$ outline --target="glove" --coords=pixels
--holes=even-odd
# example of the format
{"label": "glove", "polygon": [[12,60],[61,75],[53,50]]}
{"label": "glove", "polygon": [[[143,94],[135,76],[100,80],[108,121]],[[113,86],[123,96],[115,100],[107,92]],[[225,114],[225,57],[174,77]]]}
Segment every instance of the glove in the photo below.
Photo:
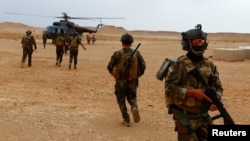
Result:
{"label": "glove", "polygon": [[117,73],[113,71],[111,74],[114,78],[118,78],[118,74]]}
{"label": "glove", "polygon": [[118,69],[115,67],[114,67],[111,73],[112,76],[117,79],[117,78],[121,77],[119,75]]}
{"label": "glove", "polygon": [[216,107],[217,106],[213,104],[211,105],[209,110],[211,111],[215,111],[219,109]]}
{"label": "glove", "polygon": [[209,102],[213,102],[212,101],[209,97],[206,96],[203,89],[188,89],[186,92],[186,96],[195,97],[195,98],[200,100],[205,99],[209,101]]}
{"label": "glove", "polygon": [[202,89],[189,89],[186,91],[186,95],[192,97],[194,97],[201,100],[202,98],[203,100],[205,93],[204,95],[204,90]]}

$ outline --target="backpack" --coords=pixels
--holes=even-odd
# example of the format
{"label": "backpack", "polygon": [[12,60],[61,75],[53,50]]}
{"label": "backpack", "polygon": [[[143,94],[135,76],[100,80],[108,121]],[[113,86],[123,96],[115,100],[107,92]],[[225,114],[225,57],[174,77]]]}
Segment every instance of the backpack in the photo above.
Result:
{"label": "backpack", "polygon": [[22,39],[22,46],[25,47],[32,47],[33,41],[33,36],[24,36]]}
{"label": "backpack", "polygon": [[138,71],[141,69],[137,67],[139,66],[138,63],[137,52],[134,54],[131,60],[130,68],[129,68],[127,76],[125,73],[126,69],[127,62],[128,63],[129,63],[128,60],[131,55],[133,51],[134,50],[131,50],[127,52],[126,52],[122,49],[116,52],[117,56],[118,63],[117,64],[114,69],[118,75],[118,78],[123,78],[131,80],[133,79],[137,79],[139,77],[138,75]]}
{"label": "backpack", "polygon": [[64,46],[65,45],[65,41],[63,37],[58,37],[57,39],[56,37],[55,45],[58,46]]}
{"label": "backpack", "polygon": [[79,37],[73,37],[72,39],[71,37],[70,46],[71,47],[78,47],[78,46],[81,42],[81,38]]}

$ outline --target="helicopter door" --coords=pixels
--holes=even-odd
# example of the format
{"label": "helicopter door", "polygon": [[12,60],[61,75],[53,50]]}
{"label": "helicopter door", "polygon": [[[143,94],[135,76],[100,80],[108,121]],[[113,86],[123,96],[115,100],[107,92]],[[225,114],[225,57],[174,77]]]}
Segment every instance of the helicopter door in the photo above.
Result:
{"label": "helicopter door", "polygon": [[55,33],[58,34],[64,34],[64,30],[59,28],[55,28]]}
{"label": "helicopter door", "polygon": [[64,34],[65,33],[63,29],[61,29],[60,32],[62,34]]}

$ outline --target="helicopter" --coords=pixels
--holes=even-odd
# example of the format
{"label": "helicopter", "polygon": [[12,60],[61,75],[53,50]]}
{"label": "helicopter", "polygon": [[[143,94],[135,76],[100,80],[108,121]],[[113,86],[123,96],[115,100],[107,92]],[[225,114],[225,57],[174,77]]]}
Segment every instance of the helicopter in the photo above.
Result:
{"label": "helicopter", "polygon": [[[88,33],[92,34],[93,33],[97,33],[98,29],[104,25],[101,20],[104,19],[124,19],[126,18],[121,18],[103,17],[74,17],[68,16],[68,14],[64,12],[62,12],[62,16],[56,17],[58,16],[43,16],[41,17],[48,17],[59,18],[63,20],[56,21],[52,23],[53,24],[48,26],[43,30],[42,34],[43,42],[44,49],[45,48],[47,40],[47,39],[51,39],[53,43],[56,38],[59,34],[61,34],[65,36],[72,36],[75,32],[79,34],[77,35],[81,35],[84,33]],[[91,20],[95,20],[99,19],[100,20],[100,24],[97,25],[95,29],[90,28],[81,26],[79,26],[73,22],[72,22],[68,20],[72,20],[73,19]],[[18,13],[8,12],[4,12],[7,14],[23,15],[32,16],[40,16],[42,15],[35,15]]]}

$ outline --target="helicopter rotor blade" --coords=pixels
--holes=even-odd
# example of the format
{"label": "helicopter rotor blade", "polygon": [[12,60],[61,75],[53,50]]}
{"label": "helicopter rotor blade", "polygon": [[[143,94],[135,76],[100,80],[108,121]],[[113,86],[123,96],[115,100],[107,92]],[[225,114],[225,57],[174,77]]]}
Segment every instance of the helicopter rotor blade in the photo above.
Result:
{"label": "helicopter rotor blade", "polygon": [[68,15],[68,14],[64,12],[62,12],[63,16],[59,17],[55,17],[57,18],[61,18],[67,21],[69,19],[73,19],[69,16]]}
{"label": "helicopter rotor blade", "polygon": [[85,20],[91,20],[95,21],[99,19],[99,20],[104,19],[124,19],[126,18],[118,17],[74,17],[68,16],[68,14],[64,12],[62,12],[62,15],[64,16],[49,16],[41,15],[27,14],[23,13],[11,12],[3,12],[6,14],[21,15],[25,16],[29,16],[44,17],[59,18],[63,19],[67,21],[70,19],[74,19]]}
{"label": "helicopter rotor blade", "polygon": [[50,17],[54,18],[56,17],[50,16],[40,15],[26,14],[22,13],[8,12],[3,12],[6,14],[20,15],[26,16],[30,16],[43,17]]}
{"label": "helicopter rotor blade", "polygon": [[71,17],[71,19],[82,19],[86,20],[91,19],[124,19],[126,18],[112,17]]}
{"label": "helicopter rotor blade", "polygon": [[[105,19],[126,19],[124,18],[118,18],[104,17],[66,17],[69,19],[77,19],[88,20],[92,20]],[[62,17],[61,16],[61,18],[62,18]]]}
{"label": "helicopter rotor blade", "polygon": [[103,19],[124,19],[126,18],[114,17],[72,17],[68,16],[68,14],[64,12],[62,12],[63,16],[62,17],[58,17],[58,18],[73,19],[79,19],[88,20]]}

